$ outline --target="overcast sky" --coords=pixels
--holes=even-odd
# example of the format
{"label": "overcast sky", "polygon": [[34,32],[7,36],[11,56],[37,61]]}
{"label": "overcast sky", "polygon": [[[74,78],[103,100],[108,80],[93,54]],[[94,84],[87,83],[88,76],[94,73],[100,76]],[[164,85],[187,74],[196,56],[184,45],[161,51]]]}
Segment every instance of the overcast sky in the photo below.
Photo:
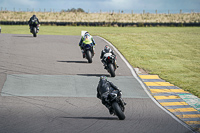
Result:
{"label": "overcast sky", "polygon": [[66,9],[77,8],[81,8],[85,10],[86,12],[90,11],[91,12],[98,12],[101,10],[102,12],[111,11],[116,11],[123,10],[126,12],[131,12],[132,9],[135,12],[140,12],[144,10],[147,12],[150,11],[156,11],[154,10],[163,11],[169,11],[167,10],[174,11],[180,11],[181,8],[184,11],[189,11],[193,10],[196,12],[200,12],[200,0],[0,0],[0,8],[3,8],[4,11],[5,7],[8,10],[14,10],[18,11],[20,9],[24,11],[27,11],[27,9],[31,10],[35,9],[35,11],[40,11],[38,10],[44,11],[45,8],[47,12],[51,9],[55,11],[60,11],[63,9],[68,10]]}

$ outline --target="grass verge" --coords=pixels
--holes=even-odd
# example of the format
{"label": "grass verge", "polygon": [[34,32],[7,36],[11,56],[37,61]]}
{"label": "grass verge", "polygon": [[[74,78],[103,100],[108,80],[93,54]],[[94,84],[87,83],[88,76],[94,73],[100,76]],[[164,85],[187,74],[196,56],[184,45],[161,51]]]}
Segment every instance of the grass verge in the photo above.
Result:
{"label": "grass verge", "polygon": [[[54,35],[80,35],[81,30],[89,31],[93,35],[97,35],[102,37],[106,39],[112,43],[125,57],[134,68],[136,67],[141,68],[145,70],[151,74],[157,74],[161,78],[199,97],[200,97],[200,86],[199,82],[200,80],[199,76],[200,72],[200,27],[182,27],[184,28],[176,27],[142,27],[138,28],[128,27],[73,27],[63,26],[65,27],[57,26],[41,26],[39,34]],[[23,34],[30,34],[27,26],[6,26],[2,25],[2,33]]]}

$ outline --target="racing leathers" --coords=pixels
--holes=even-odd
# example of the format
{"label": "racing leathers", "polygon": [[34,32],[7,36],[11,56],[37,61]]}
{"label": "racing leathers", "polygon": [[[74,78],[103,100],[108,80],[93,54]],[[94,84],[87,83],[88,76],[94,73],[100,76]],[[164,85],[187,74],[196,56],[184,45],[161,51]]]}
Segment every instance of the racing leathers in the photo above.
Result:
{"label": "racing leathers", "polygon": [[113,50],[109,49],[107,52],[105,49],[101,51],[101,56],[100,57],[101,61],[103,64],[105,68],[103,69],[107,69],[107,66],[104,55],[107,53],[111,53],[115,58],[115,64],[114,64],[117,68],[118,66],[116,62],[116,55]]}
{"label": "racing leathers", "polygon": [[[33,15],[28,22],[30,28],[31,30],[34,22],[38,25],[39,25],[39,22],[40,24],[38,17],[37,19],[36,15]],[[39,30],[39,26],[37,26],[37,30]]]}
{"label": "racing leathers", "polygon": [[86,44],[91,44],[92,46],[93,53],[92,53],[94,56],[95,52],[94,51],[96,43],[95,42],[92,36],[87,32],[86,32],[84,36],[83,35],[79,43],[80,48],[83,54],[83,58],[85,58],[84,47]]}
{"label": "racing leathers", "polygon": [[103,105],[105,105],[109,110],[110,114],[114,113],[112,112],[111,111],[111,106],[107,104],[107,102],[105,101],[109,93],[115,90],[118,90],[119,91],[119,95],[121,95],[121,92],[118,87],[113,84],[113,83],[108,81],[105,79],[100,79],[99,83],[97,87],[97,98],[101,99]]}

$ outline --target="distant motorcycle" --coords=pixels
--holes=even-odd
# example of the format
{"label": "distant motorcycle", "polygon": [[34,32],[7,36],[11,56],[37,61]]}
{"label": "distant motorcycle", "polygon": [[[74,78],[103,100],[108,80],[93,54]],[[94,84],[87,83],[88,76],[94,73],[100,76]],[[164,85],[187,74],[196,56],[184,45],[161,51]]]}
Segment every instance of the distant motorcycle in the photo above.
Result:
{"label": "distant motorcycle", "polygon": [[37,37],[37,33],[39,32],[38,27],[39,27],[39,23],[38,25],[36,20],[32,20],[31,24],[32,22],[30,29],[30,31],[33,35],[33,37]]}
{"label": "distant motorcycle", "polygon": [[85,55],[85,57],[88,61],[88,63],[92,63],[92,59],[94,55],[94,50],[92,44],[84,44],[83,52]]}
{"label": "distant motorcycle", "polygon": [[116,57],[110,53],[108,53],[104,54],[104,58],[103,56],[104,61],[106,64],[105,68],[111,75],[111,77],[115,77],[115,71],[117,68],[116,61]]}
{"label": "distant motorcycle", "polygon": [[115,116],[116,114],[120,120],[124,120],[125,119],[124,110],[125,112],[125,107],[126,103],[122,100],[121,95],[119,95],[119,91],[117,90],[115,90],[109,93],[108,94],[106,100],[105,98],[105,102],[107,102],[107,104],[111,106],[111,109]]}

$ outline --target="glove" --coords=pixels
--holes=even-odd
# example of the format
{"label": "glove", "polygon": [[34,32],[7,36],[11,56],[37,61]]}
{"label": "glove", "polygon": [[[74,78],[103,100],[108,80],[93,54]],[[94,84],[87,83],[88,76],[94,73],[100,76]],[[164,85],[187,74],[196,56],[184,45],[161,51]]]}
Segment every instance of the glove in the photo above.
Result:
{"label": "glove", "polygon": [[121,90],[119,90],[118,93],[119,96],[123,95],[122,94]]}
{"label": "glove", "polygon": [[83,47],[80,46],[80,49],[83,50]]}

